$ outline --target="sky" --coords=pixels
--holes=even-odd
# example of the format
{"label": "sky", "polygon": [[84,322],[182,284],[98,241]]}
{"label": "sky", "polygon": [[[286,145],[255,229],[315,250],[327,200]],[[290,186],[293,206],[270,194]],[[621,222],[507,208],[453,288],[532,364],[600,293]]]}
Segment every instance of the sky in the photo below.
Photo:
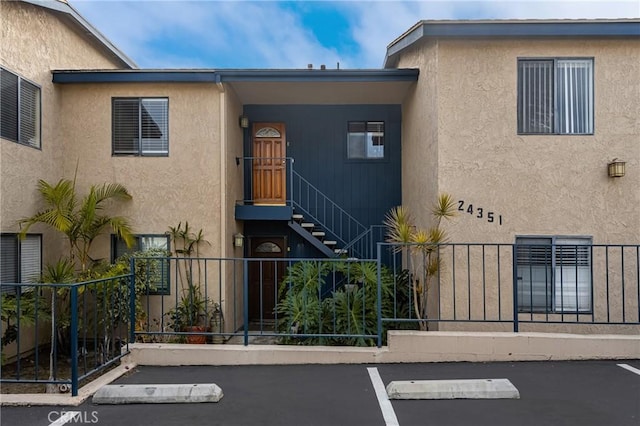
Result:
{"label": "sky", "polygon": [[527,0],[492,0],[352,1],[303,1],[193,0],[187,1],[165,0],[69,0],[70,4],[141,68],[159,69],[206,68],[262,68],[306,68],[309,63],[318,69],[322,63],[328,68],[352,69],[357,68],[381,68],[388,45],[419,21],[425,19],[562,19],[597,18],[640,18],[640,0]]}

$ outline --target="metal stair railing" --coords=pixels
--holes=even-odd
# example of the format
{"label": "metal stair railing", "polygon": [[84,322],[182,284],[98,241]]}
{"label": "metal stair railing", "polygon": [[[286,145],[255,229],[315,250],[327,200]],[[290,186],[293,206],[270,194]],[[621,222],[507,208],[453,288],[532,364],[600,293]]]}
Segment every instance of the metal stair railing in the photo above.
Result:
{"label": "metal stair railing", "polygon": [[339,206],[316,187],[295,171],[292,169],[292,199],[294,208],[302,212],[307,217],[335,236],[339,244],[345,246],[368,229],[365,226]]}

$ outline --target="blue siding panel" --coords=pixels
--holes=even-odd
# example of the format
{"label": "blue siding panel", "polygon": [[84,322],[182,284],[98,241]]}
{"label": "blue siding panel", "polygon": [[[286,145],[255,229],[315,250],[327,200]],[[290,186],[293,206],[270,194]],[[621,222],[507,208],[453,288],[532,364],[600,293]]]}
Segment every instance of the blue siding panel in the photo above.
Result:
{"label": "blue siding panel", "polygon": [[[381,224],[387,211],[394,206],[401,204],[401,105],[245,105],[244,114],[253,122],[285,122],[287,141],[287,156],[295,158],[294,169],[301,175],[367,227],[371,225]],[[349,121],[385,121],[385,158],[380,160],[347,160],[347,125]],[[248,136],[245,142],[245,156],[251,156],[251,142]],[[251,178],[249,173],[245,177],[245,182]],[[250,199],[250,194],[245,194],[246,198]]]}

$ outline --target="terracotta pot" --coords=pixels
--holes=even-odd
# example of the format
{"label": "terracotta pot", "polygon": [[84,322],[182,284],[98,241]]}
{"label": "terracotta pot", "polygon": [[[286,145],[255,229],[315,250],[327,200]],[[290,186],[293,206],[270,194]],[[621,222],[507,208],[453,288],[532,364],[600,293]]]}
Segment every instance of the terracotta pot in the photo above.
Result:
{"label": "terracotta pot", "polygon": [[[206,335],[202,334],[190,334],[186,336],[187,343],[192,344],[206,344]],[[200,332],[206,332],[206,327],[202,326],[189,326],[185,328],[185,332],[193,333]]]}

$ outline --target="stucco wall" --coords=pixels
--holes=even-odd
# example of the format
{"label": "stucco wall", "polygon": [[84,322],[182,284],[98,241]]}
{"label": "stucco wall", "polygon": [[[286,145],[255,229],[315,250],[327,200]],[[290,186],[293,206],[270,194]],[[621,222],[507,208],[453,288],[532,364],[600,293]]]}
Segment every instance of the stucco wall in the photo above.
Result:
{"label": "stucco wall", "polygon": [[[496,41],[476,40],[446,41],[438,43],[438,110],[439,184],[440,190],[452,193],[456,199],[464,201],[464,209],[450,229],[452,241],[461,242],[513,242],[516,235],[589,235],[595,244],[618,243],[637,244],[640,240],[640,81],[640,41],[620,40],[606,41],[590,40]],[[517,60],[521,57],[594,57],[594,134],[585,136],[569,135],[517,135]],[[616,157],[627,162],[627,175],[613,180],[607,176],[607,163]],[[490,224],[486,218],[489,211],[494,212],[495,220]],[[472,203],[474,215],[465,212]],[[479,218],[478,206],[483,208],[483,218]]]}
{"label": "stucco wall", "polygon": [[[19,2],[0,1],[0,65],[41,87],[41,150],[21,145],[5,139],[0,141],[0,195],[0,231],[5,232],[17,232],[17,219],[32,215],[41,207],[39,195],[36,190],[38,178],[54,183],[63,176],[62,172],[63,150],[59,124],[61,120],[58,89],[51,83],[51,69],[99,68],[115,68],[116,64],[74,30],[49,12],[41,8]],[[59,257],[62,244],[55,234],[44,232],[43,243],[44,263],[55,260]],[[33,232],[40,232],[46,228],[34,227]]]}
{"label": "stucco wall", "polygon": [[410,90],[402,106],[402,204],[410,209],[412,214],[418,223],[429,224],[431,219],[429,209],[436,198],[438,193],[438,148],[439,144],[437,123],[439,114],[437,101],[439,88],[438,79],[439,74],[437,52],[438,47],[437,42],[420,43],[408,49],[399,61],[398,68],[420,68],[420,76],[414,88]]}
{"label": "stucco wall", "polygon": [[[226,180],[223,189],[226,201],[226,205],[223,211],[225,218],[221,231],[224,235],[224,246],[222,252],[225,258],[243,258],[243,248],[238,248],[233,245],[233,235],[242,231],[242,223],[235,220],[235,205],[237,200],[243,199],[243,161],[236,165],[236,157],[243,157],[243,132],[247,131],[239,127],[239,118],[243,111],[242,105],[233,88],[225,86],[225,98],[226,134],[224,151],[226,155],[222,164],[222,169]],[[242,286],[237,284],[243,282],[243,262],[225,262],[225,278],[223,307],[224,311],[226,331],[235,331],[243,323]]]}
{"label": "stucco wall", "polygon": [[[141,234],[163,234],[172,226],[188,221],[191,228],[196,230],[202,229],[205,237],[211,244],[201,246],[202,256],[220,256],[220,116],[219,90],[210,84],[85,84],[61,86],[61,128],[64,141],[64,176],[73,177],[77,165],[78,186],[82,192],[92,184],[115,182],[125,184],[134,200],[121,204],[116,213],[129,217],[135,232]],[[169,157],[112,156],[112,97],[167,97],[169,101]],[[97,258],[109,258],[109,238],[104,236],[93,254]]]}
{"label": "stucco wall", "polygon": [[[450,193],[463,209],[446,227],[451,242],[513,243],[517,235],[572,235],[593,237],[593,244],[638,244],[640,240],[640,76],[640,42],[629,40],[573,40],[442,40],[417,43],[404,51],[397,67],[420,67],[419,83],[403,105],[403,204],[410,208],[419,226],[426,227],[430,224],[426,201],[432,203],[438,192]],[[517,135],[517,60],[522,57],[594,57],[594,135]],[[484,262],[475,255],[468,261],[466,247],[458,247],[455,280],[452,275],[452,259],[446,259],[440,275],[441,289],[433,288],[431,298],[441,302],[429,311],[444,318],[457,318],[497,318],[498,314],[510,316],[512,311],[512,280],[510,247],[503,247],[500,275],[497,270],[495,247],[486,247]],[[594,319],[587,318],[580,321],[620,321],[626,311],[626,321],[637,321],[638,300],[627,295],[637,293],[637,260],[626,255],[624,266],[610,263],[608,270],[602,263],[604,248],[595,250],[593,263]],[[614,179],[607,176],[607,163],[616,157],[627,162],[626,176]],[[478,325],[457,325],[442,323],[433,325],[442,329],[480,329]],[[580,332],[607,332],[604,326],[583,327]],[[544,330],[545,325],[526,325],[530,330]],[[610,251],[612,258],[619,256],[620,248]],[[488,325],[486,329],[499,330],[501,325]]]}

